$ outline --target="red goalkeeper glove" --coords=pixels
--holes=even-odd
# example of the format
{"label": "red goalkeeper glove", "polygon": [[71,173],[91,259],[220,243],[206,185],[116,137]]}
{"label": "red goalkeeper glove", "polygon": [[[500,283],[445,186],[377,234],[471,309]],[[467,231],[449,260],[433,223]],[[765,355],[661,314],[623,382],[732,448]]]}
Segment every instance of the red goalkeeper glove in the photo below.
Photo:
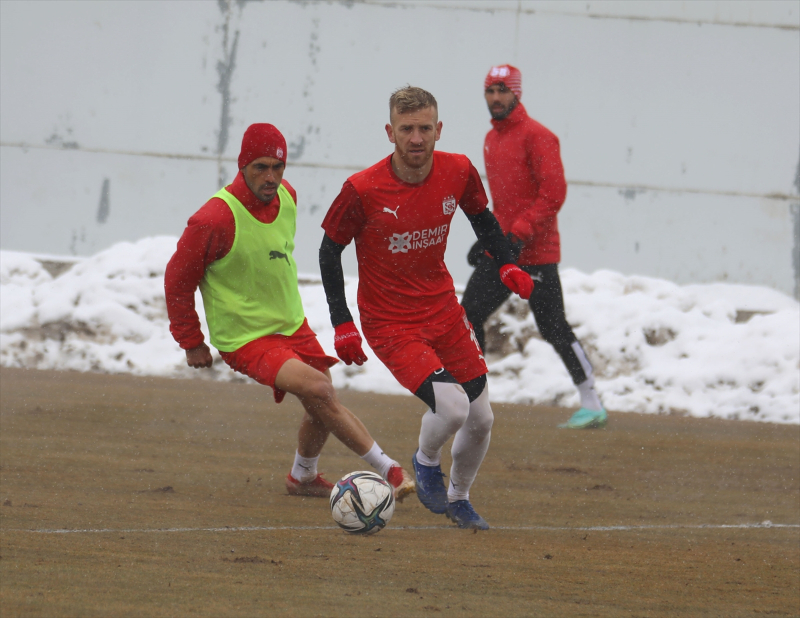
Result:
{"label": "red goalkeeper glove", "polygon": [[512,291],[520,296],[523,300],[528,300],[532,293],[534,286],[532,278],[524,271],[514,264],[507,264],[498,269],[502,283]]}
{"label": "red goalkeeper glove", "polygon": [[351,321],[339,325],[335,327],[334,346],[338,357],[348,365],[355,364],[360,366],[368,359],[362,349],[362,339],[353,321]]}

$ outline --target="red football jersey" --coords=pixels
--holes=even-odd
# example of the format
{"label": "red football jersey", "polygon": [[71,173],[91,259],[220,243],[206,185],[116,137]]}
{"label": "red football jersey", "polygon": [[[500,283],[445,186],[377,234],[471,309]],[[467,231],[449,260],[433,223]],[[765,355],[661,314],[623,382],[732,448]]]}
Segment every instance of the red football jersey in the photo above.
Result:
{"label": "red football jersey", "polygon": [[355,239],[359,271],[358,304],[362,320],[415,322],[424,323],[446,307],[455,297],[453,282],[444,262],[445,249],[452,219],[458,205],[466,214],[478,214],[486,208],[488,201],[480,176],[466,156],[434,151],[431,171],[423,182],[415,184],[403,182],[392,169],[390,156],[367,169],[350,177],[329,210],[322,224],[327,235],[336,243],[346,245]]}

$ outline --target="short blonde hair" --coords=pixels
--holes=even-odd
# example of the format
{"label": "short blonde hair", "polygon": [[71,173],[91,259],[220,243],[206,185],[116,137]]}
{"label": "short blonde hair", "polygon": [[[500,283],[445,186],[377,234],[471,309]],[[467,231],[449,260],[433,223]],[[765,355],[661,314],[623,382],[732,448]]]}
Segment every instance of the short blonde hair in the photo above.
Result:
{"label": "short blonde hair", "polygon": [[390,116],[394,112],[401,114],[418,111],[432,106],[438,113],[438,105],[434,96],[430,93],[422,88],[414,87],[409,85],[398,89],[393,92],[389,100]]}

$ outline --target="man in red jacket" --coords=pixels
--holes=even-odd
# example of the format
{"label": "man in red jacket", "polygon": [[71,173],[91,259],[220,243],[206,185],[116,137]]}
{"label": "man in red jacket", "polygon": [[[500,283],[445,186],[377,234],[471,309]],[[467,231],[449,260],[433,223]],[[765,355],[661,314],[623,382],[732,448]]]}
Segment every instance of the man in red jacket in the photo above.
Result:
{"label": "man in red jacket", "polygon": [[316,469],[322,447],[331,433],[368,463],[392,485],[397,500],[414,491],[414,483],[409,474],[383,452],[358,418],[338,401],[328,369],[339,361],[325,354],[305,318],[298,287],[296,266],[292,254],[297,214],[295,190],[283,179],[286,160],[285,137],[271,124],[253,124],[245,132],[238,161],[240,170],[232,184],[220,190],[190,220],[165,271],[165,295],[172,336],[186,352],[187,363],[194,368],[209,368],[213,361],[209,347],[205,344],[194,302],[195,289],[201,288],[211,343],[219,350],[224,361],[236,371],[274,389],[275,401],[280,404],[286,392],[296,395],[306,411],[300,425],[295,461],[285,483],[290,495],[328,497],[333,487]]}
{"label": "man in red jacket", "polygon": [[[558,138],[544,126],[529,117],[520,101],[522,94],[520,70],[510,65],[492,67],[485,80],[485,98],[491,115],[493,128],[486,135],[484,149],[486,171],[493,202],[493,212],[501,227],[515,248],[517,264],[536,281],[529,303],[542,337],[551,344],[562,359],[580,394],[581,408],[561,427],[576,428],[603,427],[607,422],[607,415],[594,388],[591,365],[566,319],[558,267],[560,259],[560,241],[556,217],[566,197],[566,186]],[[483,324],[511,294],[502,283],[496,265],[478,242],[470,251],[467,261],[475,267],[461,302],[483,349],[485,345]]]}

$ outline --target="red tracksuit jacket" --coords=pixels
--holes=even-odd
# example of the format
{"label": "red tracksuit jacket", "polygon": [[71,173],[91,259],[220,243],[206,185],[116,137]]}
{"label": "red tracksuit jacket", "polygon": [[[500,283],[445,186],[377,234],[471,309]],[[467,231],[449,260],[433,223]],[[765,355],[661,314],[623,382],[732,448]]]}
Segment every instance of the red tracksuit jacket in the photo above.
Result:
{"label": "red tracksuit jacket", "polygon": [[544,126],[529,117],[523,106],[520,102],[507,118],[499,121],[492,119],[493,129],[486,134],[484,149],[485,166],[493,204],[493,212],[505,234],[511,232],[525,243],[517,263],[521,265],[536,265],[558,263],[560,259],[560,239],[557,224],[557,214],[566,198],[566,186],[558,138]]}

